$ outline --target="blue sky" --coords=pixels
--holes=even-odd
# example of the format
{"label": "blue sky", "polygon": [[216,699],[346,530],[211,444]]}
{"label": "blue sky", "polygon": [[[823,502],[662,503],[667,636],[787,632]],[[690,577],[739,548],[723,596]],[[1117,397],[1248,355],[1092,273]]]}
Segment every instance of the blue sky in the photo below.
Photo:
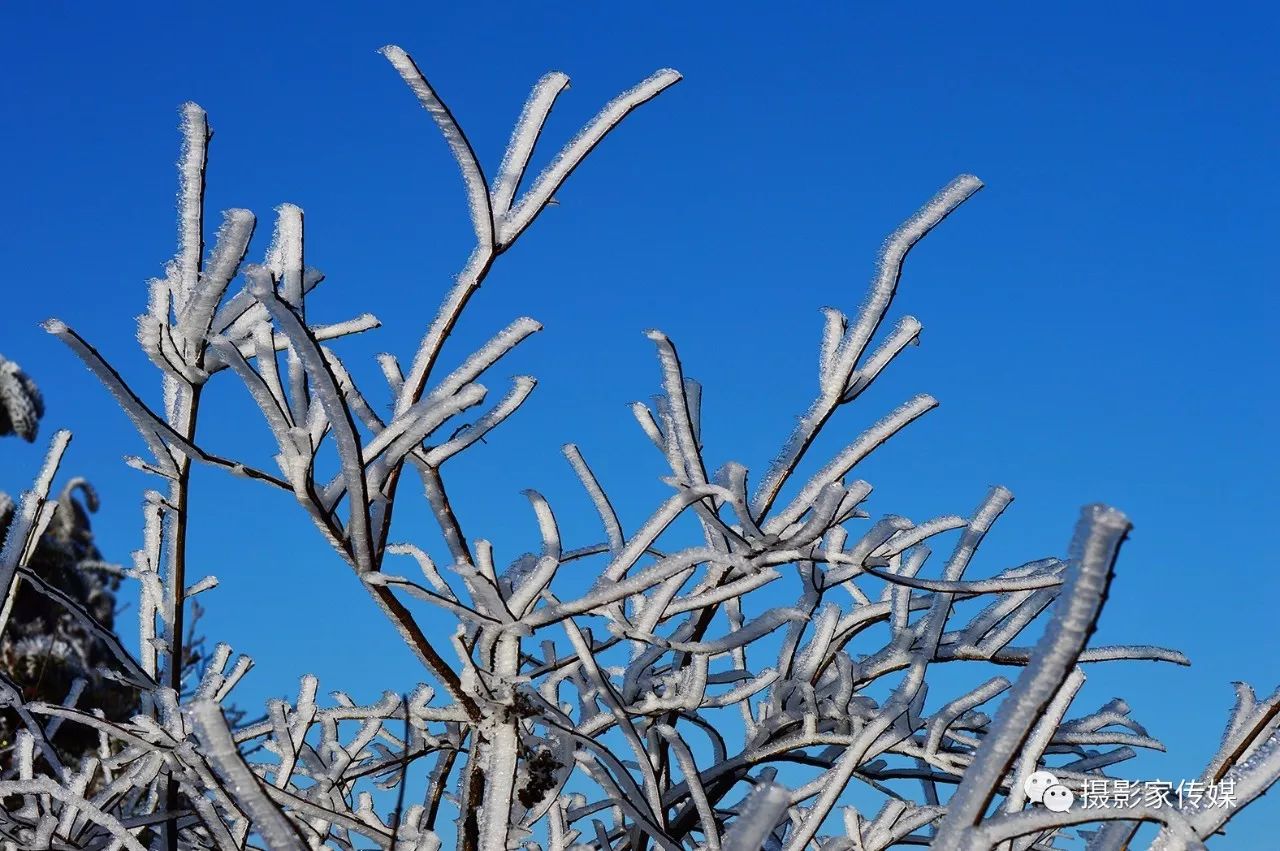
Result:
{"label": "blue sky", "polygon": [[[536,316],[547,328],[498,371],[536,374],[542,383],[522,413],[452,472],[460,512],[510,556],[536,545],[536,528],[520,489],[546,492],[579,544],[597,534],[558,446],[576,440],[634,527],[662,495],[659,462],[625,408],[659,389],[648,327],[667,331],[704,387],[708,456],[762,469],[814,392],[821,305],[857,308],[882,237],[955,174],[972,171],[988,185],[912,254],[893,312],[921,319],[924,340],[833,426],[828,451],[911,395],[928,391],[943,404],[867,464],[860,474],[877,486],[869,509],[917,517],[972,510],[990,484],[1006,484],[1018,496],[975,569],[988,571],[1064,550],[1080,505],[1105,500],[1134,519],[1097,641],[1172,644],[1192,656],[1190,670],[1132,662],[1091,668],[1082,708],[1122,694],[1171,751],[1141,765],[1166,780],[1195,776],[1217,742],[1238,679],[1269,693],[1278,684],[1273,617],[1280,590],[1269,532],[1276,511],[1275,368],[1279,100],[1274,11],[1263,4],[1064,4],[842,4],[783,10],[782,4],[491,4],[481,12],[419,4],[228,3],[177,8],[150,3],[110,10],[57,3],[7,3],[0,34],[3,89],[0,352],[21,362],[47,394],[46,437],[58,425],[76,432],[66,472],[89,476],[105,499],[95,524],[103,551],[122,562],[139,542],[138,504],[147,481],[119,461],[143,447],[94,379],[36,323],[56,315],[96,343],[138,387],[156,388],[156,376],[132,343],[133,319],[145,306],[145,283],[173,252],[177,106],[190,99],[206,107],[213,127],[208,208],[250,207],[265,224],[281,201],[306,209],[308,260],[329,275],[311,310],[326,321],[372,310],[385,327],[342,348],[360,378],[375,381],[374,352],[409,354],[470,246],[464,199],[454,166],[431,123],[375,48],[392,41],[408,49],[446,98],[492,169],[530,84],[553,67],[574,78],[548,131],[545,158],[607,99],[660,66],[679,68],[686,80],[636,115],[597,151],[481,290],[450,351],[455,358],[516,315]],[[194,569],[219,575],[224,586],[206,598],[208,634],[254,656],[259,665],[238,694],[246,706],[289,690],[303,671],[363,698],[416,680],[415,664],[289,500],[205,471],[197,476]],[[208,445],[265,454],[270,435],[232,380],[211,392]],[[1280,811],[1273,794],[1239,820],[1224,848],[1256,848]],[[37,466],[41,448],[0,444],[1,487],[17,491]],[[397,535],[434,545],[425,511],[405,509]]]}

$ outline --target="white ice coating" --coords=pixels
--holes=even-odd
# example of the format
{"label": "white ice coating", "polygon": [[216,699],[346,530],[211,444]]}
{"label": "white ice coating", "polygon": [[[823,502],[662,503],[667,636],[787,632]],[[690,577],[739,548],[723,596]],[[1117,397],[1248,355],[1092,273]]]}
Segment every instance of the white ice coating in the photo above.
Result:
{"label": "white ice coating", "polygon": [[[307,318],[303,283],[304,261],[304,233],[303,210],[294,204],[283,204],[276,208],[277,217],[273,240],[268,252],[267,265],[276,281],[279,295],[304,326]],[[307,376],[296,346],[290,346],[287,353],[288,399],[294,421],[299,424],[306,420],[311,401]]]}
{"label": "white ice coating", "polygon": [[777,824],[784,816],[790,804],[790,795],[787,789],[775,783],[759,782],[739,808],[737,816],[725,833],[722,845],[723,851],[760,851]]}
{"label": "white ice coating", "polygon": [[696,434],[696,407],[687,395],[686,381],[677,353],[669,338],[657,331],[648,331],[647,336],[657,345],[663,378],[663,386],[670,413],[672,434],[675,438],[674,447],[681,462],[681,471],[691,485],[706,485],[706,474],[701,461],[701,449]]}
{"label": "white ice coating", "polygon": [[155,466],[164,474],[171,474],[176,470],[174,457],[166,443],[179,453],[192,457],[200,457],[200,451],[143,402],[96,350],[74,331],[58,320],[49,320],[43,324],[44,329],[67,344],[104,385],[132,421],[139,433],[152,451]]}
{"label": "white ice coating", "polygon": [[908,316],[901,319],[890,334],[871,355],[863,366],[856,370],[848,380],[842,398],[842,402],[848,403],[873,383],[887,365],[908,346],[918,342],[920,332],[922,328],[920,322],[913,317]]}
{"label": "white ice coating", "polygon": [[192,705],[191,712],[193,725],[201,743],[201,753],[224,781],[237,804],[245,810],[257,832],[261,834],[271,851],[306,851],[306,847],[295,828],[266,794],[259,779],[245,763],[228,728],[220,707],[214,701],[202,700]]}
{"label": "white ice coating", "polygon": [[446,461],[481,440],[520,408],[538,384],[532,376],[516,376],[512,381],[512,388],[496,405],[455,436],[425,453],[427,464],[437,468]]}
{"label": "white ice coating", "polygon": [[180,179],[179,202],[179,242],[177,258],[178,272],[177,286],[174,296],[178,309],[182,311],[198,286],[201,257],[203,250],[203,214],[204,173],[208,152],[208,142],[211,135],[205,111],[197,104],[190,102],[181,107],[184,144],[179,166]]}
{"label": "white ice coating", "polygon": [[834,363],[834,357],[847,330],[848,318],[843,312],[835,308],[827,307],[822,309],[824,317],[824,325],[820,348],[819,361],[819,386],[825,385]]}
{"label": "white ice coating", "polygon": [[187,347],[187,354],[193,360],[201,354],[202,346],[213,324],[215,313],[231,281],[236,275],[247,250],[256,222],[254,215],[249,210],[234,209],[224,212],[224,221],[217,234],[213,251],[199,278],[195,291],[187,301],[179,317],[178,327]]}

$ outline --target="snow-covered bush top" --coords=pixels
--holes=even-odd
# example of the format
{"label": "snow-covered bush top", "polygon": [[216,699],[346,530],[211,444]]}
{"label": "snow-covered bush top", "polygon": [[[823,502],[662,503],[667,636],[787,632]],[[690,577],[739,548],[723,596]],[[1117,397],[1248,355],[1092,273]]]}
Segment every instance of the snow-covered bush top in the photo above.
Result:
{"label": "snow-covered bush top", "polygon": [[[302,210],[280,206],[272,244],[261,264],[245,264],[256,217],[232,209],[205,257],[202,191],[210,132],[202,109],[185,105],[178,254],[154,282],[137,337],[161,376],[162,391],[153,405],[65,323],[47,324],[94,371],[135,424],[150,454],[131,460],[163,483],[146,501],[144,538],[129,575],[141,585],[140,658],[118,651],[111,676],[137,690],[144,711],[126,723],[109,722],[91,706],[9,700],[23,715],[16,772],[0,781],[0,836],[8,847],[171,849],[507,849],[877,849],[916,844],[942,849],[1046,849],[1077,825],[1103,825],[1088,836],[1091,851],[1120,851],[1143,820],[1162,824],[1158,848],[1195,848],[1280,776],[1279,693],[1261,701],[1244,685],[1204,782],[1231,783],[1236,806],[1073,807],[1061,812],[1028,802],[1023,781],[1043,768],[1077,792],[1140,749],[1161,747],[1117,700],[1068,717],[1086,664],[1128,658],[1186,663],[1181,653],[1152,646],[1088,646],[1129,521],[1110,507],[1085,508],[1067,559],[1043,558],[987,576],[969,576],[970,561],[1013,495],[996,487],[966,516],[869,518],[862,507],[873,487],[855,475],[862,460],[937,403],[926,395],[908,400],[834,454],[807,481],[794,480],[816,437],[918,337],[921,323],[907,315],[886,324],[905,258],[915,244],[982,187],[966,174],[944,187],[885,241],[865,304],[853,317],[828,308],[818,348],[815,400],[754,487],[739,463],[709,470],[702,450],[700,386],[686,375],[673,341],[653,330],[663,390],[655,405],[633,407],[639,426],[669,466],[669,497],[629,530],[578,448],[564,452],[600,516],[599,540],[563,542],[553,507],[535,490],[527,494],[541,533],[536,551],[501,566],[490,542],[469,534],[449,499],[447,463],[516,413],[536,384],[522,376],[492,401],[482,378],[540,325],[518,317],[449,371],[442,367],[444,346],[474,292],[591,150],[630,113],[680,80],[662,70],[609,103],[531,182],[524,174],[549,112],[569,79],[550,73],[536,84],[492,180],[444,102],[404,50],[383,51],[443,134],[461,170],[477,244],[405,368],[390,354],[379,359],[388,388],[357,387],[332,342],[378,326],[368,314],[331,325],[313,323],[309,304],[322,275],[304,262]],[[221,644],[198,682],[184,683],[187,600],[217,583],[185,575],[192,464],[206,463],[290,492],[422,664],[421,683],[361,706],[340,692],[321,703],[315,678],[304,677],[294,701],[273,700],[260,723],[229,725],[221,707],[252,662]],[[274,471],[222,456],[196,434],[204,385],[221,372],[232,372],[254,398],[277,449]],[[17,508],[0,561],[3,587],[34,581],[26,561],[55,504],[46,499],[69,435],[60,432],[38,481]],[[392,519],[406,472],[420,480],[450,557],[437,565],[420,545],[394,540]],[[967,689],[926,698],[932,665],[1009,666],[1012,670]],[[49,738],[72,724],[97,730],[101,751],[78,765],[61,764]],[[431,641],[419,618],[425,604],[457,622],[447,646]],[[562,571],[599,577],[584,593],[567,593]],[[1017,641],[1046,609],[1053,613],[1033,647]],[[881,799],[877,812],[853,807],[854,786]],[[701,538],[692,545],[674,531],[682,517],[696,522]],[[318,478],[320,453],[337,458],[337,475]],[[426,782],[424,799],[405,804],[404,788]],[[957,539],[950,551],[929,560],[946,533]]]}

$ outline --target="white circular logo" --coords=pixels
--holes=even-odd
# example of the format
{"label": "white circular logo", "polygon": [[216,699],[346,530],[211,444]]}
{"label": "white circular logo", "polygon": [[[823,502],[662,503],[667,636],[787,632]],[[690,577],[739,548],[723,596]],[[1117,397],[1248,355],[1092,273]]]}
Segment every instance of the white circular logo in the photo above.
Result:
{"label": "white circular logo", "polygon": [[1071,808],[1075,800],[1073,792],[1067,787],[1057,783],[1043,791],[1043,804],[1049,810],[1056,813],[1066,812]]}
{"label": "white circular logo", "polygon": [[1045,791],[1051,787],[1060,785],[1055,775],[1048,771],[1040,770],[1029,775],[1024,782],[1024,790],[1029,800],[1035,803],[1043,803]]}

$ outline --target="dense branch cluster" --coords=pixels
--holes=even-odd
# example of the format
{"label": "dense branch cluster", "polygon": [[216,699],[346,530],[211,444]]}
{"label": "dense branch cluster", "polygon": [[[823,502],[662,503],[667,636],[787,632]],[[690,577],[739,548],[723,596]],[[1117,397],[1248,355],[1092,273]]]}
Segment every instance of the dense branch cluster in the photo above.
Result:
{"label": "dense branch cluster", "polygon": [[[669,497],[629,530],[578,447],[564,453],[600,517],[600,540],[565,543],[550,502],[527,492],[541,535],[532,552],[505,560],[457,514],[450,499],[445,466],[520,409],[536,382],[521,376],[493,403],[480,379],[541,326],[518,317],[448,372],[440,368],[444,346],[475,290],[593,148],[632,111],[680,80],[663,70],[611,102],[523,189],[532,152],[567,77],[550,73],[535,85],[492,182],[453,115],[407,54],[394,46],[383,51],[442,132],[461,170],[477,244],[408,364],[380,356],[387,388],[358,388],[331,341],[378,326],[368,314],[329,325],[312,322],[311,298],[323,275],[305,263],[302,210],[282,205],[264,263],[245,264],[256,218],[231,210],[205,257],[203,191],[210,130],[199,106],[185,106],[178,255],[152,287],[137,337],[161,375],[162,403],[153,408],[74,330],[56,320],[47,326],[82,358],[131,417],[151,454],[131,461],[164,483],[146,497],[144,539],[128,575],[141,586],[139,657],[113,643],[112,675],[138,692],[139,714],[116,722],[71,695],[59,705],[13,698],[24,720],[13,771],[0,782],[0,839],[10,847],[219,849],[570,849],[876,849],[925,844],[940,849],[1045,849],[1086,823],[1091,851],[1120,851],[1144,820],[1160,823],[1159,848],[1195,848],[1280,776],[1279,693],[1261,701],[1244,685],[1205,781],[1232,781],[1235,806],[1074,807],[1060,813],[1027,801],[1025,779],[1045,767],[1077,792],[1144,748],[1161,748],[1120,699],[1070,714],[1086,664],[1128,659],[1186,663],[1180,652],[1149,646],[1088,646],[1129,521],[1100,505],[1084,510],[1067,558],[1043,558],[979,577],[970,570],[977,550],[1013,497],[995,487],[968,516],[871,518],[864,508],[873,486],[855,476],[864,458],[937,404],[927,395],[908,400],[820,464],[806,463],[817,438],[919,335],[921,324],[909,315],[882,332],[910,248],[982,186],[970,175],[952,181],[885,241],[866,302],[854,317],[828,308],[818,350],[815,401],[753,488],[741,463],[709,464],[702,440],[702,395],[667,336],[653,330],[663,389],[653,405],[635,404],[635,419],[668,468]],[[316,678],[304,676],[295,699],[271,701],[261,722],[230,724],[221,706],[253,663],[221,644],[197,679],[183,666],[186,608],[217,581],[186,576],[190,467],[208,463],[290,493],[422,664],[421,681],[364,705],[339,692],[322,702]],[[266,471],[213,452],[196,433],[203,387],[219,372],[235,373],[262,412],[279,469]],[[58,434],[44,470],[17,510],[0,561],[5,589],[37,583],[26,560],[57,505],[47,497],[69,436]],[[419,479],[449,557],[438,564],[430,544],[393,541],[392,518],[405,472]],[[950,692],[929,694],[930,668],[947,663],[979,672],[1011,671]],[[96,732],[98,754],[64,765],[50,740],[69,726]],[[452,633],[423,628],[431,607],[452,617]],[[406,786],[426,792],[406,805]]]}
{"label": "dense branch cluster", "polygon": [[[6,601],[6,628],[0,638],[0,685],[0,770],[13,768],[12,745],[18,730],[24,726],[19,709],[20,699],[61,701],[73,692],[77,701],[96,706],[112,721],[124,721],[137,710],[137,693],[115,681],[103,667],[112,654],[94,629],[87,628],[85,620],[67,611],[65,599],[89,614],[94,624],[110,633],[117,613],[116,593],[121,583],[120,571],[104,561],[94,542],[89,515],[98,509],[98,494],[85,478],[68,479],[57,498],[57,508],[22,567],[33,575],[33,582],[16,586]],[[39,386],[15,363],[0,357],[0,437],[13,434],[33,443],[45,408]],[[97,749],[97,737],[90,728],[70,727],[63,729],[54,744],[61,758],[71,762]],[[0,490],[0,541],[5,535],[17,508],[9,495]],[[40,593],[36,583],[54,593]]]}

